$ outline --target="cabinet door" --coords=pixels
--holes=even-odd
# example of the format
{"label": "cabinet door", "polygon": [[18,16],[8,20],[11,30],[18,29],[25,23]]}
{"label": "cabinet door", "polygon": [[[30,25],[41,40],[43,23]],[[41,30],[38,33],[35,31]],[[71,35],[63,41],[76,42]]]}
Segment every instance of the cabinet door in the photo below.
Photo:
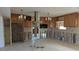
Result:
{"label": "cabinet door", "polygon": [[78,13],[78,18],[76,22],[78,27],[79,27],[79,15]]}
{"label": "cabinet door", "polygon": [[73,14],[71,14],[70,17],[70,26],[72,27],[76,27],[77,25],[77,14],[75,13]]}
{"label": "cabinet door", "polygon": [[74,15],[74,20],[73,23],[74,21],[74,26],[77,27],[78,27],[78,13],[74,14],[75,16]]}
{"label": "cabinet door", "polygon": [[16,14],[11,14],[11,17],[12,23],[17,23],[18,21],[18,15]]}
{"label": "cabinet door", "polygon": [[66,15],[64,17],[64,25],[65,27],[69,27],[70,26],[69,21],[70,23],[69,17],[70,16]]}
{"label": "cabinet door", "polygon": [[64,17],[64,26],[67,27],[76,27],[77,25],[77,13],[72,14],[66,15]]}

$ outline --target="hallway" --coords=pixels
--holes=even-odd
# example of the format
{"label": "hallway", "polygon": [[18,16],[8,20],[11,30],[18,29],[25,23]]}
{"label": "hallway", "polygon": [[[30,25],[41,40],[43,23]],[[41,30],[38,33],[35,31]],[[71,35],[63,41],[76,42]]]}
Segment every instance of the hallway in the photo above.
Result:
{"label": "hallway", "polygon": [[[61,42],[58,40],[53,40],[47,39],[49,40],[39,40],[39,41],[35,43],[36,47],[31,47],[31,43],[32,45],[31,41],[29,41],[22,43],[15,43],[11,46],[6,46],[5,48],[1,48],[0,51],[77,51],[78,49],[78,47],[76,48],[75,49],[76,45],[70,44],[65,42]],[[37,46],[41,47],[42,46],[45,48],[36,48]]]}

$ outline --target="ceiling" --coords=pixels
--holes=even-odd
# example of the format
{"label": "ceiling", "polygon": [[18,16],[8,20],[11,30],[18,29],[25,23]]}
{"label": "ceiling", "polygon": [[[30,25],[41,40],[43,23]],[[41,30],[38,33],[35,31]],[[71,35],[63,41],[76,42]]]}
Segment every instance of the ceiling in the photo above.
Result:
{"label": "ceiling", "polygon": [[21,9],[23,9],[23,13],[26,15],[34,15],[34,11],[39,11],[37,12],[41,15],[39,16],[48,16],[48,12],[49,14],[49,16],[53,17],[60,16],[66,14],[75,12],[79,12],[79,8],[77,7],[11,7],[11,11],[12,13],[16,13],[21,14]]}

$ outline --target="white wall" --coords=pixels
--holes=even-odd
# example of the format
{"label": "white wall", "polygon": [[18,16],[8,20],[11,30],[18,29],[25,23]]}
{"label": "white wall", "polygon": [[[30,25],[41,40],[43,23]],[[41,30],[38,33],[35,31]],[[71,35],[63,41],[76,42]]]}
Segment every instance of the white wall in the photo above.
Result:
{"label": "white wall", "polygon": [[5,46],[4,39],[4,31],[3,20],[2,16],[0,16],[0,48],[4,47]]}
{"label": "white wall", "polygon": [[[11,32],[11,19],[10,18],[11,18],[11,10],[10,10],[10,7],[0,7],[0,16],[2,16],[3,17],[3,19],[9,18],[10,19],[10,27],[6,27],[6,28],[4,26],[5,30],[4,30],[4,35],[6,36],[4,38],[5,39],[5,42],[4,43],[6,43],[6,42],[8,43],[10,41],[10,43],[12,43],[12,40],[11,39],[12,39],[12,32]],[[2,26],[1,24],[0,26]],[[1,20],[0,21],[1,22]],[[9,30],[8,29],[9,29]],[[8,33],[8,34],[7,33]],[[8,42],[7,42],[8,41]]]}
{"label": "white wall", "polygon": [[10,18],[11,14],[10,7],[0,7],[0,13],[2,16]]}

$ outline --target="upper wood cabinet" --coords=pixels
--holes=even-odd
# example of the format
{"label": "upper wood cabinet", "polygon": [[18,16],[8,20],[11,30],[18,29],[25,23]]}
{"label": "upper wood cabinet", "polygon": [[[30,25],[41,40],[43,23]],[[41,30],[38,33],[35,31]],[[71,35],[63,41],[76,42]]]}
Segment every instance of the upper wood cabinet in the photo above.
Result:
{"label": "upper wood cabinet", "polygon": [[59,18],[55,17],[51,19],[53,20],[50,21],[50,27],[55,28],[56,26],[56,21],[58,21],[58,19]]}
{"label": "upper wood cabinet", "polygon": [[11,19],[12,23],[22,23],[24,27],[28,27],[28,28],[32,26],[32,21],[31,16],[27,16],[25,17],[27,18],[22,21],[18,20],[18,16],[21,14],[11,14]]}
{"label": "upper wood cabinet", "polygon": [[48,24],[48,22],[49,22],[47,17],[40,17],[40,23],[43,24]]}
{"label": "upper wood cabinet", "polygon": [[78,14],[78,18],[76,22],[76,23],[79,28],[79,12]]}
{"label": "upper wood cabinet", "polygon": [[11,17],[12,23],[17,23],[18,21],[18,16],[20,15],[16,14],[11,14]]}
{"label": "upper wood cabinet", "polygon": [[77,23],[78,19],[78,13],[74,13],[72,14],[64,15],[64,26],[67,27],[77,27],[78,25],[78,21]]}
{"label": "upper wood cabinet", "polygon": [[56,22],[59,21],[64,21],[64,26],[67,27],[79,27],[79,13],[71,13],[73,14],[69,14],[65,15],[52,18],[52,21],[51,20],[50,25],[52,23],[52,26],[56,27]]}

